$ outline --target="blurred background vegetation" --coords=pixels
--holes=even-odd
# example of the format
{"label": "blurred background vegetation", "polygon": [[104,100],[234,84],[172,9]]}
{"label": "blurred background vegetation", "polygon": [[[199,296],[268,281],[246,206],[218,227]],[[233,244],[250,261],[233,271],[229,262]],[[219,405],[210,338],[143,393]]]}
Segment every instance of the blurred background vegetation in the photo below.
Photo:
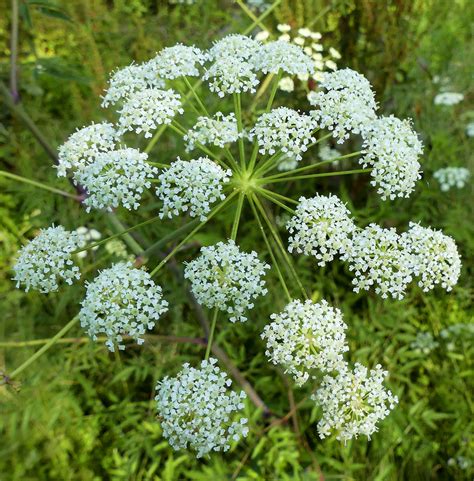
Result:
{"label": "blurred background vegetation", "polygon": [[[438,290],[425,294],[413,287],[404,301],[382,300],[370,294],[353,294],[349,276],[338,262],[316,270],[310,259],[297,258],[298,269],[315,300],[324,296],[342,309],[349,327],[352,359],[371,365],[380,362],[391,374],[389,386],[400,398],[400,404],[372,440],[360,439],[343,445],[332,439],[320,441],[316,433],[317,410],[309,399],[310,387],[294,390],[287,378],[267,363],[259,334],[275,302],[270,298],[260,304],[251,321],[242,326],[221,323],[216,341],[251,384],[275,417],[265,416],[248,401],[246,409],[251,428],[250,436],[225,454],[197,461],[190,452],[173,452],[163,438],[155,414],[153,398],[156,379],[176,372],[184,361],[196,363],[202,354],[201,346],[153,341],[115,356],[98,344],[69,339],[50,350],[9,385],[0,386],[0,480],[371,480],[472,480],[474,473],[473,324],[473,187],[442,193],[432,173],[448,165],[473,169],[473,138],[466,135],[466,125],[474,120],[473,57],[474,3],[467,0],[282,0],[262,22],[273,33],[279,22],[322,32],[325,40],[343,54],[338,66],[358,69],[374,83],[383,113],[412,118],[425,146],[422,181],[410,199],[383,203],[363,179],[319,182],[285,187],[295,195],[314,195],[314,191],[339,193],[349,204],[361,226],[374,222],[404,230],[411,219],[441,229],[456,239],[464,262],[461,283],[450,293]],[[18,90],[10,87],[12,26],[16,25],[11,1],[0,0],[0,79],[19,101],[12,110],[3,91],[0,115],[0,169],[71,191],[68,181],[57,179],[51,162],[56,148],[76,128],[111,115],[99,109],[99,99],[111,69],[152,57],[160,48],[180,42],[206,48],[214,40],[231,32],[244,32],[253,22],[239,5],[229,0],[199,0],[193,5],[172,4],[164,0],[18,0]],[[97,229],[104,236],[114,233],[114,222],[101,212],[87,214],[79,204],[0,177],[0,294],[2,319],[0,323],[0,369],[8,374],[40,346],[31,341],[52,337],[76,313],[85,288],[79,283],[48,296],[16,290],[10,278],[15,252],[41,227],[56,223],[71,229],[80,226]],[[173,264],[160,282],[172,307],[154,334],[203,336],[195,317],[202,315],[185,296],[178,266]],[[92,279],[96,270],[133,253],[133,241],[121,249],[94,253],[83,260],[85,279]],[[181,150],[176,137],[164,137],[152,155],[170,161]],[[464,101],[453,107],[434,106],[433,97],[443,89],[464,93]],[[134,241],[145,246],[169,231],[169,223],[142,229]],[[199,244],[219,241],[226,232],[208,228],[179,260],[195,255]],[[156,207],[151,202],[137,213],[117,212],[124,226],[137,223]],[[242,226],[243,247],[261,245],[251,220]],[[49,154],[25,123],[25,111],[51,147]],[[247,5],[257,17],[272,3],[251,1]],[[297,415],[275,423],[297,403]],[[277,279],[270,278],[270,292],[278,292]],[[302,99],[291,101],[303,109],[308,107]],[[79,328],[67,335],[83,336]],[[232,221],[222,217],[224,227]]]}

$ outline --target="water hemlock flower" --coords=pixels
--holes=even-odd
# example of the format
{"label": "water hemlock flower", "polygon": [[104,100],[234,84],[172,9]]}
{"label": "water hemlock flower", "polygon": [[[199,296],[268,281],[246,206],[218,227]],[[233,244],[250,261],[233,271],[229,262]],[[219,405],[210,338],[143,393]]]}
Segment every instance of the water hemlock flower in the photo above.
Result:
{"label": "water hemlock flower", "polygon": [[318,194],[312,198],[301,197],[294,216],[290,219],[286,226],[290,236],[288,240],[288,250],[291,254],[295,250],[298,254],[312,255],[317,259],[318,265],[323,266],[328,262],[332,261],[336,255],[342,255],[347,253],[351,245],[350,237],[357,228],[350,217],[350,212],[338,197],[333,195],[323,196]]}
{"label": "water hemlock flower", "polygon": [[121,69],[116,70],[111,74],[108,87],[102,101],[101,106],[105,108],[109,106],[125,100],[132,94],[138,91],[144,90],[148,88],[164,88],[165,82],[157,76],[151,67],[150,63],[138,64],[133,63]]}
{"label": "water hemlock flower", "polygon": [[59,147],[58,155],[57,176],[62,177],[67,175],[69,170],[73,174],[82,169],[93,160],[99,153],[106,152],[114,149],[118,141],[119,136],[113,124],[104,122],[81,128],[71,135],[63,145]]}
{"label": "water hemlock flower", "polygon": [[124,148],[117,150],[98,154],[93,161],[75,175],[75,180],[87,189],[88,195],[84,201],[88,212],[91,208],[112,210],[120,205],[130,210],[138,208],[143,191],[151,186],[150,179],[158,173],[158,169],[147,163],[148,155],[132,148]]}
{"label": "water hemlock flower", "polygon": [[280,40],[276,40],[265,44],[250,57],[250,62],[252,62],[256,69],[266,74],[271,73],[276,74],[283,72],[290,75],[305,74],[312,74],[314,71],[314,64],[312,58],[305,54],[303,50],[300,46]]}
{"label": "water hemlock flower", "polygon": [[434,99],[434,104],[437,105],[447,106],[451,106],[455,105],[459,103],[464,99],[464,95],[462,93],[450,92],[443,92],[438,94],[437,94]]}
{"label": "water hemlock flower", "polygon": [[419,277],[418,285],[426,292],[432,289],[438,284],[449,292],[457,283],[460,275],[461,267],[461,259],[458,252],[457,247],[453,239],[439,231],[410,222],[409,226],[409,230],[401,235],[401,241],[410,253],[411,259],[411,268],[415,276]]}
{"label": "water hemlock flower", "polygon": [[128,131],[133,131],[138,134],[144,133],[145,138],[152,137],[152,131],[162,124],[170,124],[173,118],[178,114],[182,114],[184,111],[181,106],[181,96],[171,89],[166,90],[158,89],[144,89],[129,96],[122,108],[119,112],[120,116],[118,125],[120,135]]}
{"label": "water hemlock flower", "polygon": [[247,418],[238,417],[238,413],[245,407],[243,401],[247,398],[243,390],[238,394],[228,389],[232,383],[227,374],[218,368],[216,359],[210,358],[201,362],[200,368],[193,368],[186,362],[176,377],[166,377],[157,383],[156,389],[157,393],[156,397],[158,416],[164,436],[175,450],[190,448],[196,451],[197,458],[203,457],[213,451],[227,451],[230,447],[230,443],[248,435]]}
{"label": "water hemlock flower", "polygon": [[188,212],[191,217],[199,217],[202,221],[206,220],[207,216],[211,209],[211,205],[220,200],[224,200],[223,185],[229,182],[232,171],[223,169],[207,157],[202,157],[188,161],[178,159],[160,174],[158,178],[159,182],[155,193],[164,204],[160,212],[160,217],[166,217],[170,218],[184,212]]}
{"label": "water hemlock flower", "polygon": [[251,139],[255,138],[259,146],[259,153],[273,155],[278,150],[293,156],[297,160],[301,160],[302,156],[301,154],[307,150],[309,144],[316,141],[312,134],[315,128],[314,121],[308,116],[291,109],[284,107],[279,107],[261,115],[252,129],[249,134]]}
{"label": "water hemlock flower", "polygon": [[448,191],[454,187],[458,189],[462,188],[466,185],[468,181],[470,176],[470,172],[468,169],[461,167],[445,167],[447,168],[438,169],[435,173],[434,171],[433,177],[439,182],[441,190],[444,192]]}
{"label": "water hemlock flower", "polygon": [[217,60],[224,57],[237,58],[247,60],[261,48],[261,43],[257,40],[245,35],[237,34],[230,34],[215,42],[208,52],[209,56],[212,60]]}
{"label": "water hemlock flower", "polygon": [[303,302],[295,300],[288,304],[282,312],[270,316],[272,322],[266,325],[261,336],[266,342],[266,355],[273,364],[279,364],[294,378],[297,385],[301,386],[309,379],[311,371],[315,370],[325,373],[341,370],[345,365],[343,355],[348,349],[345,333],[347,327],[343,320],[340,310],[332,307],[324,300],[318,303],[313,303],[310,299]]}
{"label": "water hemlock flower", "polygon": [[24,283],[26,292],[32,289],[45,293],[53,292],[58,289],[61,280],[71,285],[75,279],[80,279],[79,269],[72,260],[73,252],[78,249],[83,241],[82,237],[79,233],[67,231],[61,226],[54,226],[41,230],[39,234],[19,251],[17,260],[13,267],[15,275],[12,279],[17,282],[17,288]]}
{"label": "water hemlock flower", "polygon": [[413,192],[416,182],[421,178],[418,158],[423,152],[423,146],[417,135],[413,130],[409,120],[401,120],[393,116],[379,118],[367,125],[363,133],[364,142],[362,147],[365,154],[359,161],[363,167],[373,167],[371,174],[374,180],[370,184],[378,187],[377,191],[384,201],[388,198],[392,200],[398,197],[408,197]]}
{"label": "water hemlock flower", "polygon": [[187,263],[183,276],[191,282],[191,290],[199,303],[209,308],[216,308],[229,314],[231,322],[243,322],[247,320],[246,312],[254,307],[253,300],[267,293],[263,277],[270,266],[260,261],[256,252],[242,252],[232,239],[225,242],[220,242],[215,245],[202,248],[199,256],[192,261]]}
{"label": "water hemlock flower", "polygon": [[342,143],[348,138],[350,133],[358,134],[362,132],[367,124],[375,119],[377,106],[374,93],[368,80],[362,75],[350,69],[343,69],[330,73],[325,73],[320,85],[321,90],[308,96],[309,103],[318,108],[310,112],[320,127],[326,128],[332,132],[338,143]]}
{"label": "water hemlock flower", "polygon": [[212,118],[200,116],[196,123],[187,133],[182,139],[187,143],[186,150],[190,151],[196,148],[196,144],[206,145],[209,144],[222,148],[227,144],[232,143],[238,140],[239,136],[237,122],[234,112],[226,116],[218,111]]}
{"label": "water hemlock flower", "polygon": [[255,93],[255,87],[260,83],[252,64],[242,58],[236,57],[223,56],[217,59],[205,72],[202,78],[208,82],[210,91],[216,93],[221,98],[229,94],[248,92]]}
{"label": "water hemlock flower", "polygon": [[343,259],[349,261],[349,268],[355,276],[353,280],[354,291],[367,290],[374,287],[377,294],[384,298],[390,296],[397,299],[403,299],[406,288],[413,278],[413,268],[410,253],[394,228],[383,228],[375,224],[370,224],[364,229],[357,230],[353,236],[348,251],[343,255]]}
{"label": "water hemlock flower", "polygon": [[186,76],[195,77],[200,75],[200,68],[209,58],[208,54],[194,46],[187,46],[180,44],[174,46],[165,48],[158,53],[158,55],[151,60],[149,62],[159,78],[172,80],[179,77]]}
{"label": "water hemlock flower", "polygon": [[369,371],[365,366],[356,363],[353,371],[347,368],[340,371],[335,377],[328,375],[324,377],[320,387],[311,398],[322,408],[323,414],[322,418],[318,423],[318,434],[322,439],[334,433],[337,439],[345,443],[353,438],[364,435],[370,439],[371,435],[378,430],[377,424],[386,417],[398,402],[398,398],[382,385],[388,374],[379,364]]}
{"label": "water hemlock flower", "polygon": [[125,349],[124,337],[130,337],[140,344],[144,342],[144,336],[147,330],[152,330],[158,320],[168,309],[168,302],[163,299],[161,287],[156,284],[148,273],[141,269],[134,268],[131,262],[122,262],[104,270],[91,282],[87,284],[87,290],[79,315],[80,324],[94,341],[101,335],[106,337],[105,345],[114,353],[116,346],[121,350]]}

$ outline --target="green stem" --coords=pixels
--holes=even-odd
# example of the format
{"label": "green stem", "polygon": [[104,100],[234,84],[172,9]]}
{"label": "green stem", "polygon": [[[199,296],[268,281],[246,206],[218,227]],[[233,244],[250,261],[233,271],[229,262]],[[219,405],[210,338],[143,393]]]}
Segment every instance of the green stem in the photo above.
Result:
{"label": "green stem", "polygon": [[198,104],[205,116],[210,117],[210,115],[207,110],[201,99],[191,84],[186,76],[184,76],[183,79],[189,89],[196,100]]}
{"label": "green stem", "polygon": [[291,259],[288,254],[278,233],[274,227],[258,197],[255,197],[255,202],[263,218],[267,224],[281,252],[283,258],[284,258],[291,273],[299,287],[304,297],[308,300],[308,296],[304,288],[294,267]]}
{"label": "green stem", "polygon": [[266,112],[269,112],[272,106],[278,87],[280,81],[283,73],[281,69],[280,69],[275,77],[271,92],[266,107]]}
{"label": "green stem", "polygon": [[54,193],[76,200],[81,200],[79,196],[70,193],[47,185],[34,180],[29,179],[4,171],[0,171],[0,176],[1,176],[40,188],[47,191]]}
{"label": "green stem", "polygon": [[[242,118],[241,103],[240,93],[233,93],[234,104],[234,108],[237,120],[238,130],[238,134],[242,134],[243,130]],[[244,171],[245,169],[245,156],[244,141],[243,136],[239,135],[238,143],[239,147],[240,162],[241,166],[241,170]]]}
{"label": "green stem", "polygon": [[243,204],[245,198],[245,194],[244,192],[240,192],[237,203],[235,215],[231,233],[231,239],[235,241],[236,239],[239,224],[242,210]]}
{"label": "green stem", "polygon": [[251,25],[244,30],[243,35],[248,35],[257,25],[261,27],[262,29],[267,30],[262,23],[263,20],[283,1],[281,0],[275,0],[269,8],[256,19],[254,21]]}
{"label": "green stem", "polygon": [[147,161],[147,163],[156,167],[162,168],[165,169],[170,167],[170,165],[169,164],[165,164],[157,162]]}
{"label": "green stem", "polygon": [[156,132],[144,150],[145,153],[149,153],[153,148],[161,136],[166,130],[168,126],[168,124],[164,124],[160,126],[160,127]]}
{"label": "green stem", "polygon": [[10,377],[14,378],[17,376],[33,363],[36,360],[54,345],[58,339],[59,339],[68,331],[78,322],[79,318],[80,317],[76,316],[70,321],[53,337],[41,348],[37,351],[21,365],[11,373]]}
{"label": "green stem", "polygon": [[12,0],[11,27],[11,39],[10,46],[11,44],[10,52],[11,50],[10,75],[10,91],[14,102],[18,103],[19,99],[18,80],[18,48],[19,14],[19,9],[18,0]]}
{"label": "green stem", "polygon": [[278,151],[266,160],[261,166],[256,169],[253,175],[254,177],[258,177],[261,173],[264,173],[270,170],[276,165],[278,165],[278,163],[284,155],[283,151]]}
{"label": "green stem", "polygon": [[218,312],[218,308],[215,308],[214,311],[212,319],[208,338],[206,350],[205,355],[205,360],[208,360],[209,358],[210,353],[212,345],[215,329],[217,320]]}
{"label": "green stem", "polygon": [[259,215],[254,203],[253,196],[252,194],[249,199],[250,204],[255,217],[259,226],[259,229],[263,237],[271,258],[274,266],[277,272],[277,274],[287,297],[287,298],[290,303],[292,299],[285,281],[279,266],[268,238],[266,234]]}
{"label": "green stem", "polygon": [[265,184],[281,182],[286,182],[294,180],[298,180],[314,178],[347,175],[372,172],[373,168],[368,168],[366,169],[359,169],[347,171],[328,172],[324,173],[312,174],[298,176],[294,176],[278,178],[274,178],[270,177],[257,179],[255,182]]}
{"label": "green stem", "polygon": [[206,219],[199,224],[168,254],[151,272],[150,275],[151,276],[155,275],[181,247],[211,219],[215,215],[238,193],[235,191],[229,195],[223,202],[210,212]]}
{"label": "green stem", "polygon": [[279,200],[272,196],[273,192],[266,190],[259,190],[260,195],[261,195],[277,205],[278,205],[290,213],[294,215],[295,211],[281,202]]}

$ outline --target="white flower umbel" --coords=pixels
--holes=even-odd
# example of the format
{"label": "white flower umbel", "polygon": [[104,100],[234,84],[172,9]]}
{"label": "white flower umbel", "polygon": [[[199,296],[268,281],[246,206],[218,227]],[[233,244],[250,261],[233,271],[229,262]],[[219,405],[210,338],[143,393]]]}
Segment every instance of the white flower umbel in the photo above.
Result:
{"label": "white flower umbel", "polygon": [[142,131],[146,138],[152,137],[152,131],[162,124],[170,124],[172,120],[178,113],[182,114],[184,111],[181,106],[180,95],[175,92],[171,89],[166,90],[156,89],[145,89],[132,94],[127,100],[119,112],[120,116],[119,121],[119,132],[122,134],[128,131],[134,131],[139,135]]}
{"label": "white flower umbel", "polygon": [[238,58],[246,60],[261,48],[260,42],[250,37],[239,34],[230,34],[215,42],[208,52],[211,59],[216,60],[225,57]]}
{"label": "white flower umbel", "polygon": [[469,137],[474,137],[474,122],[469,122],[466,126],[466,135]]}
{"label": "white flower umbel", "polygon": [[165,48],[154,58],[149,62],[159,78],[171,80],[183,76],[190,76],[195,77],[200,75],[200,68],[209,58],[207,54],[194,46],[186,46],[178,43],[177,45]]}
{"label": "white flower umbel", "polygon": [[186,148],[187,152],[193,150],[197,144],[205,145],[210,144],[222,148],[227,144],[237,141],[239,137],[237,122],[234,112],[226,116],[218,111],[212,118],[206,117],[199,117],[196,123],[187,133],[184,137],[184,141],[187,143]]}
{"label": "white flower umbel", "polygon": [[350,237],[357,228],[350,217],[350,212],[339,198],[333,195],[323,196],[318,194],[312,198],[301,197],[294,216],[289,221],[286,226],[290,236],[288,242],[288,249],[290,253],[294,251],[301,254],[314,256],[318,260],[318,265],[323,266],[328,262],[333,260],[335,256],[347,253],[351,243]]}
{"label": "white flower umbel", "polygon": [[161,287],[156,285],[148,273],[141,269],[134,268],[132,263],[118,263],[103,271],[91,282],[87,284],[87,290],[79,315],[81,325],[93,340],[102,335],[107,337],[105,344],[112,353],[117,346],[120,350],[126,349],[123,343],[124,337],[130,337],[140,344],[144,342],[143,337],[147,330],[151,330],[162,314],[167,311],[168,303],[163,299]]}
{"label": "white flower umbel", "polygon": [[231,322],[243,322],[247,320],[246,311],[253,308],[253,300],[267,293],[264,280],[265,270],[271,267],[260,261],[256,253],[252,251],[251,253],[242,252],[232,239],[225,242],[220,242],[215,245],[202,248],[199,257],[186,264],[184,276],[191,282],[191,290],[199,303],[209,308],[216,308],[229,314]]}
{"label": "white flower umbel", "polygon": [[455,243],[453,239],[439,231],[429,228],[424,227],[412,222],[409,225],[409,230],[401,235],[401,241],[410,252],[411,256],[412,270],[415,276],[419,277],[418,285],[426,292],[432,289],[438,284],[449,292],[457,283],[460,275],[461,267],[461,259]]}
{"label": "white flower umbel", "polygon": [[408,197],[413,192],[415,184],[421,178],[419,157],[423,152],[423,146],[416,133],[413,129],[409,120],[401,120],[393,116],[381,117],[368,125],[363,133],[364,141],[362,146],[365,154],[358,162],[364,167],[372,167],[371,175],[373,179],[371,185],[378,187],[377,191],[383,200],[399,197]]}
{"label": "white flower umbel", "polygon": [[283,77],[279,82],[278,86],[280,90],[287,92],[293,92],[295,87],[293,79],[290,77]]}
{"label": "white flower umbel", "polygon": [[253,54],[250,60],[255,66],[257,70],[267,74],[270,73],[276,74],[283,72],[290,75],[305,74],[312,74],[314,71],[314,63],[311,57],[306,54],[300,46],[280,40],[267,43]]}
{"label": "white flower umbel", "polygon": [[286,155],[279,161],[277,168],[277,170],[282,172],[286,171],[290,171],[296,169],[298,165],[299,162],[295,157]]}
{"label": "white flower umbel", "polygon": [[261,336],[266,342],[266,355],[272,363],[281,365],[294,379],[298,386],[302,385],[309,379],[311,370],[318,370],[324,373],[338,371],[344,367],[343,353],[349,350],[346,340],[345,331],[347,327],[343,320],[340,310],[332,307],[324,300],[318,303],[313,303],[310,299],[303,302],[296,299],[287,305],[282,313],[270,315],[272,322],[265,327]]}
{"label": "white flower umbel", "polygon": [[367,124],[376,118],[375,111],[377,107],[374,94],[368,80],[362,75],[350,69],[342,69],[335,72],[325,74],[320,85],[322,90],[307,96],[310,104],[319,108],[311,112],[320,127],[329,129],[340,144],[349,137],[350,132],[357,134],[361,133]]}
{"label": "white flower umbel", "polygon": [[374,369],[369,370],[357,362],[353,371],[348,368],[341,370],[335,378],[329,375],[324,377],[321,386],[311,398],[323,409],[323,417],[318,423],[318,434],[322,439],[334,433],[338,440],[345,442],[364,434],[370,439],[371,435],[378,430],[377,424],[386,417],[398,402],[398,398],[389,390],[384,387],[383,383],[388,374],[380,365],[376,365]]}
{"label": "white flower umbel", "polygon": [[385,229],[375,224],[370,224],[364,229],[359,230],[354,233],[348,252],[342,258],[349,261],[349,268],[355,275],[353,281],[355,293],[361,290],[368,290],[375,286],[375,292],[385,299],[390,295],[394,298],[400,299],[404,297],[406,286],[412,281],[412,265],[410,253],[393,227]]}
{"label": "white flower umbel", "polygon": [[210,91],[216,93],[221,98],[228,94],[248,92],[255,93],[255,87],[260,83],[252,65],[248,62],[238,57],[233,57],[225,56],[218,59],[208,68],[203,76],[203,80],[208,81]]}
{"label": "white flower umbel", "polygon": [[436,171],[433,176],[439,183],[442,191],[448,191],[454,187],[458,189],[462,188],[466,185],[468,181],[470,176],[470,172],[468,169],[461,167],[446,167],[448,168],[443,168]]}
{"label": "white flower umbel", "polygon": [[459,103],[464,99],[464,95],[462,93],[450,92],[444,92],[436,95],[434,99],[434,104],[436,105],[451,106],[455,105]]}
{"label": "white flower umbel", "polygon": [[79,267],[75,266],[71,254],[81,246],[82,238],[78,233],[65,230],[62,226],[53,226],[41,231],[37,236],[21,249],[13,269],[15,274],[13,280],[17,281],[17,288],[24,283],[26,292],[32,289],[45,293],[56,291],[59,287],[58,283],[61,279],[71,286],[74,279],[80,279]]}
{"label": "white flower umbel", "polygon": [[227,451],[232,441],[237,441],[248,434],[247,419],[242,417],[236,419],[237,415],[244,407],[243,401],[246,397],[244,391],[237,393],[228,389],[232,382],[225,372],[221,371],[217,365],[217,360],[211,358],[207,361],[203,360],[199,369],[191,367],[187,362],[175,378],[166,377],[156,384],[157,394],[155,398],[157,404],[158,418],[163,431],[163,435],[168,441],[173,449],[178,450],[190,448],[196,451],[197,458],[203,457],[212,451]]}
{"label": "white flower umbel", "polygon": [[109,151],[114,149],[118,140],[118,134],[111,123],[103,122],[85,127],[73,133],[63,145],[59,147],[57,173],[58,176],[66,176],[69,170],[75,172],[80,170],[94,159],[99,153]]}
{"label": "white flower umbel", "polygon": [[322,144],[319,149],[319,153],[318,151],[319,156],[322,161],[329,161],[341,156],[341,153],[336,149],[331,147],[327,144]]}
{"label": "white flower umbel", "polygon": [[297,160],[301,160],[302,154],[315,139],[312,134],[315,128],[314,122],[311,117],[285,107],[279,107],[261,115],[250,132],[250,138],[256,137],[260,154],[273,154],[280,150],[285,153],[290,155]]}
{"label": "white flower umbel", "polygon": [[105,108],[118,102],[126,99],[135,92],[149,88],[163,88],[165,84],[163,80],[159,79],[152,70],[149,63],[138,65],[133,63],[121,69],[116,70],[111,74],[108,87],[102,101],[101,106]]}
{"label": "white flower umbel", "polygon": [[89,213],[91,208],[112,210],[120,205],[130,210],[138,208],[143,191],[151,186],[150,178],[158,173],[158,169],[146,162],[148,155],[132,148],[125,148],[114,151],[98,154],[93,162],[76,174],[75,179],[87,189],[88,195],[84,202]]}
{"label": "white flower umbel", "polygon": [[231,170],[224,170],[216,163],[206,157],[202,157],[188,161],[178,159],[159,175],[159,183],[156,191],[157,195],[163,202],[163,206],[160,212],[160,218],[176,216],[183,212],[188,212],[191,217],[199,217],[202,221],[206,220],[212,204],[219,200],[224,200],[223,185],[228,182],[232,174]]}

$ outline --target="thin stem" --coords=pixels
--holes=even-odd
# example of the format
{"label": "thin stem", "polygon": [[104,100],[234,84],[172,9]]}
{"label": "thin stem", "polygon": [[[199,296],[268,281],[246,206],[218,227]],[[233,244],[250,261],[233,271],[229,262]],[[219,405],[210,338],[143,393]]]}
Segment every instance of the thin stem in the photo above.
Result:
{"label": "thin stem", "polygon": [[199,224],[178,244],[158,265],[150,272],[150,276],[155,275],[181,247],[211,219],[215,215],[238,193],[234,191],[224,201],[208,214],[207,218]]}
{"label": "thin stem", "polygon": [[267,30],[264,26],[262,28],[262,21],[282,2],[282,0],[276,0],[269,8],[256,19],[254,21],[251,25],[244,30],[243,35],[248,35],[257,25],[261,26],[262,29]]}
{"label": "thin stem", "polygon": [[157,142],[161,136],[166,130],[168,126],[167,124],[164,124],[160,126],[160,127],[156,132],[144,150],[145,153],[149,153]]}
{"label": "thin stem", "polygon": [[153,166],[161,168],[169,168],[170,166],[171,165],[157,162],[147,161],[147,163]]}
{"label": "thin stem", "polygon": [[363,151],[359,151],[341,156],[312,164],[307,166],[295,169],[290,171],[284,172],[270,176],[270,178],[278,178],[283,177],[297,173],[304,172],[326,164],[345,159],[353,157],[360,155]]}
{"label": "thin stem", "polygon": [[254,177],[258,177],[261,173],[264,173],[270,170],[275,166],[273,165],[277,165],[280,160],[284,155],[283,151],[279,151],[275,153],[270,157],[260,166],[256,169],[253,175]]}
{"label": "thin stem", "polygon": [[292,299],[284,279],[273,251],[268,238],[266,234],[259,215],[254,203],[253,196],[252,194],[249,199],[250,204],[255,217],[259,226],[259,229],[263,237],[271,258],[274,266],[277,272],[277,274],[284,290],[288,300],[291,301]]}
{"label": "thin stem", "polygon": [[271,92],[266,107],[266,112],[269,112],[272,106],[278,87],[280,81],[283,73],[281,69],[280,69],[275,77]]}
{"label": "thin stem", "polygon": [[270,178],[272,177],[257,179],[255,182],[265,184],[281,182],[286,182],[294,180],[298,180],[314,178],[347,175],[372,172],[373,168],[367,168],[365,169],[360,169],[345,171],[341,171],[331,172],[312,174],[297,176],[284,177],[278,178]]}
{"label": "thin stem", "polygon": [[240,192],[237,203],[235,215],[231,233],[231,239],[235,241],[237,234],[238,229],[242,210],[243,204],[245,198],[245,194],[244,192]]}
{"label": "thin stem", "polygon": [[210,353],[213,341],[213,340],[216,324],[218,313],[219,312],[217,306],[214,310],[209,333],[205,355],[205,360],[208,360],[209,358]]}
{"label": "thin stem", "polygon": [[17,376],[33,363],[36,360],[54,345],[58,339],[59,339],[77,323],[80,318],[76,316],[71,320],[53,337],[41,348],[37,351],[21,365],[11,373],[10,377],[14,378]]}
{"label": "thin stem", "polygon": [[292,261],[287,252],[280,237],[273,224],[269,218],[265,210],[258,197],[255,197],[255,202],[270,230],[281,252],[282,256],[285,260],[291,273],[299,287],[304,297],[308,300],[308,296],[293,265]]}
{"label": "thin stem", "polygon": [[210,115],[207,110],[201,99],[191,84],[186,76],[184,76],[183,79],[189,89],[196,100],[203,113],[208,117],[210,117]]}
{"label": "thin stem", "polygon": [[278,200],[278,197],[282,197],[286,200],[298,203],[292,199],[286,198],[272,191],[270,191],[266,189],[259,189],[258,191],[261,195],[265,197],[272,202],[278,205],[290,213],[294,215],[295,211]]}
{"label": "thin stem", "polygon": [[238,129],[239,137],[238,141],[239,149],[240,161],[242,172],[245,168],[245,157],[244,140],[242,135],[243,129],[242,119],[241,102],[240,93],[233,93],[234,104],[234,108],[237,120]]}
{"label": "thin stem", "polygon": [[0,176],[1,176],[40,188],[47,191],[61,195],[65,197],[79,201],[82,199],[78,195],[72,194],[68,192],[55,188],[43,183],[30,179],[25,178],[5,171],[0,171]]}
{"label": "thin stem", "polygon": [[159,216],[154,217],[129,228],[99,241],[88,245],[82,248],[76,250],[71,253],[76,255],[77,253],[91,249],[101,245],[115,238],[123,236],[132,231],[136,229],[160,220]]}

